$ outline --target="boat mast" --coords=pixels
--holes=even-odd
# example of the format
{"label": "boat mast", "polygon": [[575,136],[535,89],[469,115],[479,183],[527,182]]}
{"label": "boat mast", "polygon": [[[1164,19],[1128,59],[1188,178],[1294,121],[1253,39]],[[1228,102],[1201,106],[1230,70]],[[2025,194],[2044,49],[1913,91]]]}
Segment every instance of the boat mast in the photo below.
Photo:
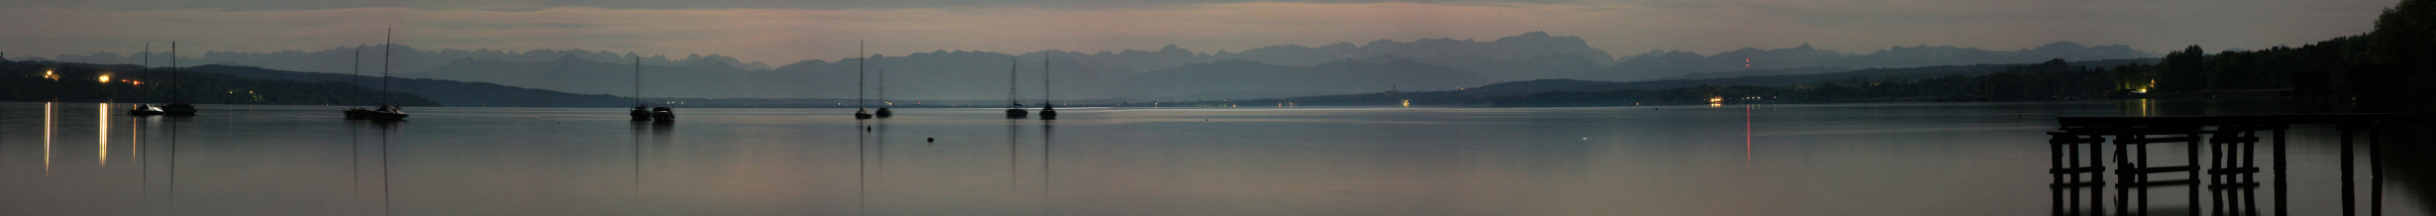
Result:
{"label": "boat mast", "polygon": [[[354,50],[353,66],[351,66],[351,83],[359,87],[360,87],[360,61],[362,48],[360,47]],[[352,106],[360,106],[360,97],[353,97],[356,96],[360,96],[360,88],[349,88],[353,93],[349,98],[351,99],[350,104]]]}
{"label": "boat mast", "polygon": [[1050,58],[1048,54],[1044,54],[1043,66],[1044,70],[1043,75],[1044,79],[1043,83],[1044,83],[1043,89],[1044,93],[1043,104],[1044,108],[1052,106],[1049,101],[1051,97],[1050,98],[1049,80],[1050,62]]}
{"label": "boat mast", "polygon": [[383,84],[382,101],[385,106],[390,104],[389,95],[391,94],[389,89],[388,80],[390,75],[389,68],[390,70],[389,59],[393,54],[394,44],[392,40],[394,32],[394,27],[391,27],[385,31],[384,46],[384,51],[383,74],[384,75]]}
{"label": "boat mast", "polygon": [[876,98],[880,100],[884,103],[883,108],[887,102],[886,103],[885,96],[885,67],[880,69],[878,75],[878,83],[876,88],[877,90]]}
{"label": "boat mast", "polygon": [[1010,59],[1010,92],[1009,90],[1011,107],[1017,107],[1012,104],[1019,104],[1017,97],[1016,78],[1017,80],[1017,68],[1019,68],[1019,59]]}
{"label": "boat mast", "polygon": [[142,68],[143,74],[141,79],[148,79],[150,74],[149,59],[150,54],[149,47],[149,42],[147,42],[144,47],[143,60],[142,64],[143,70]]}
{"label": "boat mast", "polygon": [[639,106],[644,106],[643,102],[640,99],[642,95],[640,95],[640,90],[641,86],[640,80],[639,61],[639,55],[636,55],[634,61],[635,83],[634,92],[635,103]]}
{"label": "boat mast", "polygon": [[179,79],[180,79],[177,61],[178,57],[176,56],[177,52],[177,45],[174,40],[172,43],[172,52],[169,54],[172,61],[172,86],[171,103],[180,103],[179,92]]}
{"label": "boat mast", "polygon": [[857,100],[858,104],[858,109],[864,108],[864,85],[863,80],[864,66],[867,61],[867,56],[864,56],[864,42],[858,40],[858,59],[857,63],[858,73],[858,77],[857,88],[858,96]]}

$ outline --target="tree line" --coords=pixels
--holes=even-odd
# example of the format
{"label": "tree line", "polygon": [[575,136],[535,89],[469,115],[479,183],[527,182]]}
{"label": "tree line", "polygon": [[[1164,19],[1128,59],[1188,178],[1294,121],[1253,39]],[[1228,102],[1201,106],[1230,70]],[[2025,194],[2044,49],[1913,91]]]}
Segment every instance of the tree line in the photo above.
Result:
{"label": "tree line", "polygon": [[[314,82],[250,79],[218,74],[189,72],[172,74],[167,68],[149,69],[133,65],[103,65],[75,63],[19,61],[0,61],[0,101],[38,101],[156,103],[181,102],[203,104],[341,105],[376,105],[380,102],[383,91],[341,82]],[[392,103],[408,106],[439,106],[436,102],[412,94],[388,93]]]}

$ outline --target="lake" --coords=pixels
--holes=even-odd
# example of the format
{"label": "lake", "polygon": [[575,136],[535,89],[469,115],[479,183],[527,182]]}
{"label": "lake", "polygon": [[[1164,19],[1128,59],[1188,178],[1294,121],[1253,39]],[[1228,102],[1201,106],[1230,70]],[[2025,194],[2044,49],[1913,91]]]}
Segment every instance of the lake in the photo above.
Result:
{"label": "lake", "polygon": [[[414,116],[403,123],[342,120],[337,106],[200,105],[203,115],[190,117],[136,117],[123,114],[130,104],[0,102],[0,215],[1163,215],[2046,215],[2049,208],[2047,131],[2063,116],[2178,116],[2276,112],[2280,109],[2233,101],[2119,101],[1532,108],[1296,108],[1220,109],[1072,108],[1054,121],[1003,119],[998,109],[903,109],[893,118],[854,121],[845,109],[682,109],[673,123],[631,122],[622,108],[409,108]],[[2293,130],[2293,214],[2339,214],[2334,133],[2322,125]],[[2407,182],[2387,185],[2388,214],[2425,215]],[[2182,206],[2182,188],[2167,188],[2154,194],[2157,206]],[[2154,149],[2179,153],[2177,144]],[[2161,153],[2160,161],[2182,161]]]}

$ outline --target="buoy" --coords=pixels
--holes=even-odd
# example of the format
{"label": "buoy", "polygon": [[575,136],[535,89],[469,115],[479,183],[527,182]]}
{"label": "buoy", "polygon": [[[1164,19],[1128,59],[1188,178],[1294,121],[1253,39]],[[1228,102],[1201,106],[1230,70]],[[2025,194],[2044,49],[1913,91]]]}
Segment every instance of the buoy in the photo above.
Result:
{"label": "buoy", "polygon": [[935,142],[935,138],[926,138],[926,142]]}

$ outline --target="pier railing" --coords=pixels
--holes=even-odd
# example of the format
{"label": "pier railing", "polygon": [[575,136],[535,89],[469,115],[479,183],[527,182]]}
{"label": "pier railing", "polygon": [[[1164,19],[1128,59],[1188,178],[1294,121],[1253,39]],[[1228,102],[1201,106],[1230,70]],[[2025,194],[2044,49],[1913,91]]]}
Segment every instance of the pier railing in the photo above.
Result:
{"label": "pier railing", "polygon": [[[2059,118],[2062,128],[2048,132],[2050,147],[2054,215],[2148,215],[2151,188],[2186,187],[2187,213],[2192,216],[2211,211],[2215,215],[2261,215],[2256,190],[2262,186],[2256,175],[2262,170],[2256,165],[2257,143],[2268,142],[2272,179],[2266,186],[2274,191],[2271,204],[2274,215],[2288,215],[2287,135],[2292,125],[2333,125],[2340,136],[2343,215],[2356,215],[2355,175],[2353,145],[2363,133],[2372,141],[2379,134],[2365,133],[2383,125],[2406,119],[2423,119],[2420,115],[2400,114],[2290,114],[2282,115],[2207,116],[2193,117],[2075,117]],[[2382,164],[2376,157],[2379,143],[2372,142],[2367,145],[2370,177],[2368,214],[2381,216],[2383,179]],[[2180,163],[2164,164],[2149,160],[2151,145],[2183,145]],[[2209,191],[2208,202],[2201,202],[2201,190]],[[2115,191],[2112,200],[2104,196],[2110,187]],[[2112,214],[2106,212],[2109,199],[2113,203]],[[2113,150],[2108,152],[2105,145],[2111,141]],[[2160,176],[2173,179],[2151,179]]]}

